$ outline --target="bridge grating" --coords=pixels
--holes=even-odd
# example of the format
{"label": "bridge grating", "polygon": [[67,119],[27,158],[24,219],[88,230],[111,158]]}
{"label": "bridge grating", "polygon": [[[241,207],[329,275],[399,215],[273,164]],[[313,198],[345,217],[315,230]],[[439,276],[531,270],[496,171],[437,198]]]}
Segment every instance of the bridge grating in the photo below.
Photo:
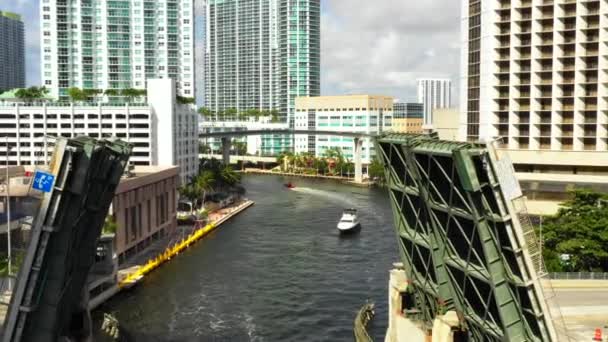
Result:
{"label": "bridge grating", "polygon": [[490,145],[443,141],[434,136],[399,134],[393,133],[377,137],[376,149],[384,166],[395,223],[399,248],[411,286],[420,322],[427,327],[431,327],[436,316],[447,310],[455,310],[461,318],[461,326],[473,341],[558,341],[539,281],[542,271],[538,266],[538,250],[527,234],[531,228],[520,222],[511,200],[502,188],[500,176],[496,171],[498,162]]}

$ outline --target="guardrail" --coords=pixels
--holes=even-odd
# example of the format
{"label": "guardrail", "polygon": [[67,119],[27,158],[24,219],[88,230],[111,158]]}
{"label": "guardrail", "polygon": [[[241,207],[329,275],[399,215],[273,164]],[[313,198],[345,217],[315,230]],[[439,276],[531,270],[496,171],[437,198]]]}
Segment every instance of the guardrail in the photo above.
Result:
{"label": "guardrail", "polygon": [[550,279],[559,280],[608,280],[608,272],[553,272],[549,274]]}

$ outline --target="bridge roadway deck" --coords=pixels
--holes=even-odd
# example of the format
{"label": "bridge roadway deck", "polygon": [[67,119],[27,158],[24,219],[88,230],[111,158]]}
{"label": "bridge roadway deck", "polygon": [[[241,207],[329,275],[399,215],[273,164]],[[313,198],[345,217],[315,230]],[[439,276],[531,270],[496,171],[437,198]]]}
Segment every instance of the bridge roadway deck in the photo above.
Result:
{"label": "bridge roadway deck", "polygon": [[[608,323],[608,281],[588,280],[562,280],[553,282],[557,302],[560,306],[562,314],[570,335],[571,341],[591,341],[595,328],[604,328]],[[608,329],[605,330],[604,338],[608,332]]]}

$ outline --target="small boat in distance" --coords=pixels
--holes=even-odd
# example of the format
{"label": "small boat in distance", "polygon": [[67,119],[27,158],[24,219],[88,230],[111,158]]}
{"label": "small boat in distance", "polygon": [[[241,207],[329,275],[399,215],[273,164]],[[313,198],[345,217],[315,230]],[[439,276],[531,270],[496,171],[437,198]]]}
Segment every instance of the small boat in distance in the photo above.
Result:
{"label": "small boat in distance", "polygon": [[285,188],[286,187],[290,189],[296,188],[295,187],[295,185],[293,183],[289,182],[285,184]]}
{"label": "small boat in distance", "polygon": [[358,219],[357,210],[355,209],[345,209],[341,218],[337,226],[337,228],[340,232],[344,234],[354,232],[360,228],[360,223]]}

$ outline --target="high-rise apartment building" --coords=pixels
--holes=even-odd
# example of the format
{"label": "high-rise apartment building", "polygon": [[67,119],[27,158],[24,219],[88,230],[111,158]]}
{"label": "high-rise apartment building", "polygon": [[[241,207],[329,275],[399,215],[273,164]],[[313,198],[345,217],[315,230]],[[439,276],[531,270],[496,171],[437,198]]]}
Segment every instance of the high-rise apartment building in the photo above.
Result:
{"label": "high-rise apartment building", "polygon": [[25,85],[25,80],[24,25],[20,15],[9,12],[0,11],[0,93],[6,90],[17,88],[23,88]]}
{"label": "high-rise apartment building", "polygon": [[288,120],[293,127],[295,108],[295,98],[299,96],[320,96],[320,0],[256,0],[248,1],[226,0],[208,0],[206,10],[205,77],[205,106],[214,111],[222,111],[234,107],[238,112],[250,109],[277,110],[284,121]]}
{"label": "high-rise apartment building", "polygon": [[431,125],[433,121],[432,118],[432,113],[434,109],[447,108],[451,107],[451,80],[447,79],[418,79],[417,82],[418,102],[423,103],[424,107],[424,125]]}
{"label": "high-rise apartment building", "polygon": [[607,1],[560,0],[544,1],[516,0],[469,0],[462,2],[463,64],[461,90],[461,137],[472,141],[502,137],[507,148],[526,150],[544,150],[605,151],[608,147],[608,86],[607,82],[608,48],[605,44],[608,26],[604,19],[608,13]]}
{"label": "high-rise apartment building", "polygon": [[107,89],[146,88],[146,80],[152,78],[172,78],[177,82],[178,92],[183,97],[194,97],[194,27],[193,0],[79,0],[75,1],[63,0],[40,0],[41,32],[42,80],[54,97],[65,97],[70,87],[107,90]]}

